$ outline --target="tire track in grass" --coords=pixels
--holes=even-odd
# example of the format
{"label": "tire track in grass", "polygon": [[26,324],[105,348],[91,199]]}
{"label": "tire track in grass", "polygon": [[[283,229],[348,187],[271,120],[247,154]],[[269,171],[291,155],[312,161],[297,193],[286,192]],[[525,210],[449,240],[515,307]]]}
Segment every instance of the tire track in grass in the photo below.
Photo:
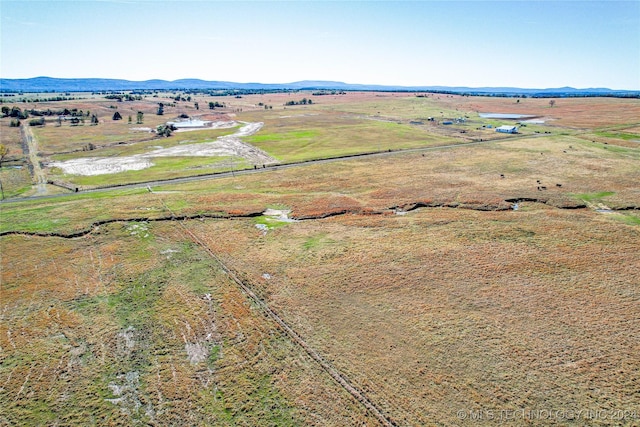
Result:
{"label": "tire track in grass", "polygon": [[[186,220],[186,219],[176,221],[179,226],[194,243],[203,249],[240,288],[263,312],[280,326],[293,342],[303,348],[307,354],[345,390],[362,405],[385,427],[394,427],[397,425],[362,391],[355,387],[346,376],[328,362],[312,347],[263,300],[253,291],[250,285],[240,279],[231,268],[226,265],[208,246],[185,225]],[[162,199],[158,198],[163,207],[175,218],[173,211],[166,205]]]}
{"label": "tire track in grass", "polygon": [[245,294],[249,296],[254,303],[261,308],[264,313],[278,324],[282,328],[292,341],[302,347],[309,356],[341,386],[368,410],[383,425],[389,427],[397,425],[387,416],[367,397],[365,393],[352,385],[348,378],[329,363],[314,349],[292,328],[262,299],[255,294],[248,284],[241,280],[209,247],[184,225],[184,221],[177,222],[194,243],[203,248],[219,265],[222,269],[242,290]]}

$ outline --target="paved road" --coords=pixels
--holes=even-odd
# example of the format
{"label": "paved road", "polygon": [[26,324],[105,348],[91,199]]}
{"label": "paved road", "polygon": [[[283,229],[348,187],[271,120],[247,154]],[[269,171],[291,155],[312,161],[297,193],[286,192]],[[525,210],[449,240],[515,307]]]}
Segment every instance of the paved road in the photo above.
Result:
{"label": "paved road", "polygon": [[532,135],[517,135],[506,138],[499,138],[473,142],[427,147],[370,153],[339,157],[273,165],[255,169],[246,169],[235,171],[216,173],[204,175],[128,184],[116,186],[104,187],[81,191],[76,193],[66,193],[51,195],[37,195],[14,199],[5,200],[0,203],[13,203],[28,200],[47,199],[72,196],[85,193],[110,191],[122,189],[149,188],[164,185],[184,183],[214,179],[219,179],[251,174],[262,173],[297,167],[301,167],[326,163],[396,155],[409,153],[435,151],[446,149],[450,149],[475,145],[488,144],[503,141],[508,141],[518,139],[525,139],[546,136],[543,134],[534,134]]}

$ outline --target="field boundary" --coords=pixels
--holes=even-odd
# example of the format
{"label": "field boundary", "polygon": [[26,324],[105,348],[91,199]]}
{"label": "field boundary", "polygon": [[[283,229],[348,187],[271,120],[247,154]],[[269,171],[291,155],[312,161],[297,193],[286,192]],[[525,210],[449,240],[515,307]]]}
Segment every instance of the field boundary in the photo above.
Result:
{"label": "field boundary", "polygon": [[[484,212],[507,211],[514,210],[512,204],[524,202],[539,203],[559,209],[569,210],[584,209],[589,207],[585,204],[580,202],[570,205],[555,205],[544,199],[522,197],[504,199],[505,205],[497,204],[470,204],[458,202],[435,202],[417,201],[378,210],[369,210],[365,208],[357,209],[342,209],[334,211],[329,211],[312,215],[292,215],[291,219],[298,221],[318,220],[341,215],[387,215],[399,212],[410,212],[422,208],[440,208],[474,210]],[[263,216],[264,210],[262,209],[240,214],[210,213],[201,213],[190,215],[173,215],[154,217],[138,217],[106,219],[94,222],[84,229],[71,233],[24,231],[16,230],[9,230],[0,232],[0,237],[10,235],[21,235],[39,237],[78,238],[89,234],[102,225],[121,222],[155,222],[179,220],[210,219],[239,219]],[[640,210],[640,206],[631,205],[609,208],[613,211],[621,211]]]}
{"label": "field boundary", "polygon": [[544,137],[542,133],[532,135],[519,135],[506,138],[498,138],[475,141],[415,148],[376,151],[344,155],[340,156],[283,163],[271,165],[265,165],[261,168],[248,168],[222,172],[218,172],[167,179],[108,185],[86,189],[79,187],[77,192],[51,195],[32,196],[1,201],[0,203],[13,203],[28,200],[34,200],[67,197],[84,193],[100,192],[118,189],[131,189],[155,186],[178,184],[211,179],[219,179],[251,174],[268,172],[283,169],[341,161],[345,161],[365,158],[386,156],[438,150],[509,141],[517,139]]}

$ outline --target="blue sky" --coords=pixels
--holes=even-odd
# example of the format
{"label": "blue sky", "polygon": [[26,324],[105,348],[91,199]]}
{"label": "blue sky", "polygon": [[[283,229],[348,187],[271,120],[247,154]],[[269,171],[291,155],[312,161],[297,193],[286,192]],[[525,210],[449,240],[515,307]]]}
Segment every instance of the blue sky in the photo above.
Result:
{"label": "blue sky", "polygon": [[397,85],[506,86],[537,88],[570,86],[579,88],[598,87],[640,90],[640,1],[393,1],[261,1],[255,2],[114,0],[94,1],[24,1],[0,0],[1,26],[0,55],[0,77],[23,78],[42,76],[73,78],[81,77],[122,78],[131,80],[195,78],[241,82],[282,83],[303,80],[332,80],[352,83]]}

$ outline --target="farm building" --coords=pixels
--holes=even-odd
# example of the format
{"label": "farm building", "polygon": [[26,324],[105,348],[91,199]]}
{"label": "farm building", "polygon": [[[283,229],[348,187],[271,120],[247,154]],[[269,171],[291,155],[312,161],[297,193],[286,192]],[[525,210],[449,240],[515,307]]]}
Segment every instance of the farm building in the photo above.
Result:
{"label": "farm building", "polygon": [[510,133],[513,134],[518,133],[518,128],[515,126],[504,125],[496,128],[496,132],[506,133]]}

